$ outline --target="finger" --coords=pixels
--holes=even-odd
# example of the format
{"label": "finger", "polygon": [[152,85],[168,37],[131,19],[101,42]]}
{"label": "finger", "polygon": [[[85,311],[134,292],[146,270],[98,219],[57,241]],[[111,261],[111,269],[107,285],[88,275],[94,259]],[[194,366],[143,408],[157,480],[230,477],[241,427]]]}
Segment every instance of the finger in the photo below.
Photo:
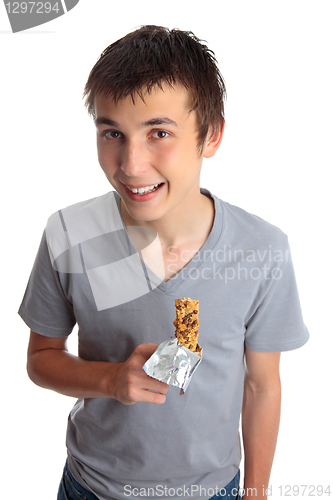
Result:
{"label": "finger", "polygon": [[148,402],[157,404],[161,404],[165,402],[166,398],[165,394],[168,390],[168,385],[151,378],[147,377],[150,380],[145,380],[146,384],[139,384],[133,385],[128,388],[126,395],[126,400],[130,402],[131,404],[137,402]]}
{"label": "finger", "polygon": [[165,403],[166,399],[166,398],[165,394],[162,394],[155,392],[146,391],[144,402],[146,402],[156,404],[161,404]]}
{"label": "finger", "polygon": [[158,393],[165,394],[168,392],[169,388],[168,384],[165,383],[146,375],[144,386],[141,388]]}

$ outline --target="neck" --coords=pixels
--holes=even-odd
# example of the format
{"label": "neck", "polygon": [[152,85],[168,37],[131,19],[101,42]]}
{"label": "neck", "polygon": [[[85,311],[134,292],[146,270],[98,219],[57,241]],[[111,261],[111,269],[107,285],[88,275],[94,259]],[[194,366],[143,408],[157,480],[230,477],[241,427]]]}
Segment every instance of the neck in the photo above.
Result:
{"label": "neck", "polygon": [[214,201],[199,192],[197,196],[190,200],[187,199],[182,205],[171,211],[164,217],[160,219],[149,221],[140,221],[132,219],[121,200],[121,213],[126,227],[131,226],[146,226],[155,229],[163,246],[167,248],[172,247],[181,247],[187,244],[188,241],[194,240],[198,237],[207,239],[212,227],[214,219]]}

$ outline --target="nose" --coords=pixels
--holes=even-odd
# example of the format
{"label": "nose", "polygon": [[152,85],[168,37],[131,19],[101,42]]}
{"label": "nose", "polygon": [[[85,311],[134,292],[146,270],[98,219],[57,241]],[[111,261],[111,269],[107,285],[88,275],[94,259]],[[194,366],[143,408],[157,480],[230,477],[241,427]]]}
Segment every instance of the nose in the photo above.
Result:
{"label": "nose", "polygon": [[147,170],[147,160],[144,148],[140,141],[128,140],[124,146],[121,157],[121,163],[120,167],[126,176],[130,177],[138,177]]}

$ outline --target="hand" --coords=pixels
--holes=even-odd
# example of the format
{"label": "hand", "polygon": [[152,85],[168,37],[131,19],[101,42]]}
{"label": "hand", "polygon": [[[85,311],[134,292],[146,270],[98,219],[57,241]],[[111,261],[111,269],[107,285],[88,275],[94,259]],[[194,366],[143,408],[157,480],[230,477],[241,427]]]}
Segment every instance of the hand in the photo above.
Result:
{"label": "hand", "polygon": [[167,384],[150,377],[145,373],[142,367],[149,358],[155,351],[158,346],[158,344],[146,343],[138,345],[130,357],[124,362],[118,364],[114,377],[113,386],[113,397],[122,403],[127,405],[131,405],[137,402],[147,402],[157,404],[163,404],[166,400],[166,394],[169,388]]}

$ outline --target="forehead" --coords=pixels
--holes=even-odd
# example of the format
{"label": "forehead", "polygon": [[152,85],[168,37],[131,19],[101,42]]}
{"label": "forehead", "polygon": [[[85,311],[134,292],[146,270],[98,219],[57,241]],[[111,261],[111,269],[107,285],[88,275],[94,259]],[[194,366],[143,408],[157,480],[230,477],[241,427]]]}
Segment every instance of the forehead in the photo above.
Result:
{"label": "forehead", "polygon": [[124,115],[139,116],[147,116],[151,114],[161,114],[172,117],[172,116],[185,119],[190,116],[190,105],[191,99],[190,92],[182,85],[177,83],[172,87],[165,83],[161,88],[156,85],[149,91],[143,91],[141,97],[138,92],[133,96],[127,96],[115,102],[113,98],[104,97],[102,94],[95,96],[94,102],[95,114],[95,120],[102,115],[110,114],[124,116]]}

